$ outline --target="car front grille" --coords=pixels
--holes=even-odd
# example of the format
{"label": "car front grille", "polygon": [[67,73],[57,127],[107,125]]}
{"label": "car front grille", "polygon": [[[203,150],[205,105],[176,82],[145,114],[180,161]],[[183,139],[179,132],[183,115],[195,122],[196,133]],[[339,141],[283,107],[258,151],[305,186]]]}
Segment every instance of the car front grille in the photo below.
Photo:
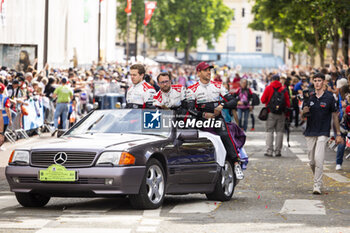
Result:
{"label": "car front grille", "polygon": [[72,182],[56,182],[58,181],[53,182],[41,181],[36,177],[18,177],[19,179],[19,183],[24,183],[28,184],[33,183],[51,183],[68,184],[105,184],[105,179],[103,178],[80,178],[76,181]]}
{"label": "car front grille", "polygon": [[92,165],[95,158],[96,154],[95,152],[84,152],[78,151],[80,152],[70,151],[34,151],[31,155],[31,164],[32,166],[43,167],[47,167],[55,163],[54,159],[56,154],[60,152],[65,152],[67,155],[67,160],[65,163],[61,164],[66,167],[88,167]]}

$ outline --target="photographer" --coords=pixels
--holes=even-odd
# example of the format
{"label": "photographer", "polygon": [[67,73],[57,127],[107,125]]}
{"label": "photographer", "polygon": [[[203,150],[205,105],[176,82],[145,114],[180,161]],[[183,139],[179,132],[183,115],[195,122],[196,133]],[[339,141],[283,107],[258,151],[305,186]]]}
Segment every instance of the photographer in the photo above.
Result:
{"label": "photographer", "polygon": [[325,76],[321,73],[317,73],[313,78],[313,82],[315,90],[315,93],[310,95],[309,99],[305,98],[304,99],[302,110],[303,116],[307,118],[307,125],[304,134],[306,138],[310,163],[309,163],[314,175],[314,181],[313,194],[321,194],[323,169],[323,165],[325,154],[325,149],[327,140],[330,135],[331,124],[332,116],[335,126],[337,135],[336,140],[336,144],[344,143],[343,139],[341,136],[337,111],[337,104],[332,94],[324,89]]}

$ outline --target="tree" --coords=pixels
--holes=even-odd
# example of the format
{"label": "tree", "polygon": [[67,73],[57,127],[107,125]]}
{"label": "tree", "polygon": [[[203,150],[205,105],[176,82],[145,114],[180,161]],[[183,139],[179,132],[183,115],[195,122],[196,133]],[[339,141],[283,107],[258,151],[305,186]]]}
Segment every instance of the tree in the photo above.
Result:
{"label": "tree", "polygon": [[[137,56],[137,52],[138,36],[140,30],[140,26],[144,25],[143,24],[144,14],[145,11],[144,0],[132,0],[132,12],[130,18],[129,27],[134,30],[135,50],[135,57]],[[127,2],[126,0],[117,0],[119,4],[118,3],[117,12],[117,21],[118,27],[120,30],[120,35],[126,42],[126,36],[127,30],[126,25],[127,19],[127,15],[124,10],[126,8]]]}
{"label": "tree", "polygon": [[[335,3],[331,0],[256,0],[253,10],[255,14],[254,21],[250,25],[251,28],[273,32],[279,38],[285,41],[289,39],[294,43],[299,44],[296,48],[300,48],[306,51],[313,51],[312,47],[316,47],[320,58],[322,67],[324,64],[324,54],[327,42],[330,41],[332,33],[332,26],[334,22],[334,13],[333,9]],[[301,43],[305,44],[305,46],[300,46]],[[336,33],[334,33],[334,38],[336,37]],[[333,32],[335,32],[334,27],[333,28]]]}
{"label": "tree", "polygon": [[[196,47],[199,39],[202,38],[211,46],[213,41],[218,39],[229,27],[233,14],[233,10],[224,5],[222,0],[199,0],[195,1],[189,0],[158,0],[156,9],[150,23],[147,27],[149,38],[159,42],[165,42],[168,49],[176,47],[185,51],[185,62],[188,63],[189,59],[189,53],[190,49]],[[132,0],[132,14],[130,19],[130,23],[135,29],[135,42],[137,46],[137,36],[139,32],[139,28],[143,23],[145,9],[143,0]],[[117,9],[117,21],[120,34],[125,40],[127,15],[124,11],[126,4],[126,0],[116,0],[120,3]],[[179,42],[176,38],[180,39]]]}
{"label": "tree", "polygon": [[348,0],[337,0],[336,3],[335,15],[341,31],[342,48],[342,52],[344,59],[344,63],[348,65],[349,65],[349,47],[350,27],[350,13],[349,15],[350,9],[350,5]]}
{"label": "tree", "polygon": [[[202,38],[211,46],[213,40],[217,40],[229,27],[234,12],[224,4],[222,0],[198,0],[194,1],[190,0],[157,0],[157,8],[151,21],[148,30],[151,37],[158,42],[165,42],[168,49],[176,47],[185,51],[185,62],[189,63],[189,55],[190,49],[196,47],[199,39]],[[179,41],[175,39],[177,38],[181,39]]]}

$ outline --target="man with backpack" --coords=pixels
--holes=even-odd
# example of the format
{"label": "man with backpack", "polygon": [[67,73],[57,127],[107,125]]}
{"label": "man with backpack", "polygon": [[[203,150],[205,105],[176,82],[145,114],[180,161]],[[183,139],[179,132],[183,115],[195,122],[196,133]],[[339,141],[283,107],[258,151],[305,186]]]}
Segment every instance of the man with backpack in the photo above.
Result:
{"label": "man with backpack", "polygon": [[[274,152],[276,157],[280,157],[283,144],[283,137],[285,125],[286,111],[290,106],[290,101],[289,99],[288,90],[282,86],[279,75],[274,75],[272,78],[272,82],[265,89],[263,94],[261,98],[261,102],[265,104],[269,112],[268,117],[266,123],[266,130],[267,134],[266,143],[267,149],[264,155],[268,157],[272,157]],[[274,149],[274,134],[276,131],[275,150]]]}

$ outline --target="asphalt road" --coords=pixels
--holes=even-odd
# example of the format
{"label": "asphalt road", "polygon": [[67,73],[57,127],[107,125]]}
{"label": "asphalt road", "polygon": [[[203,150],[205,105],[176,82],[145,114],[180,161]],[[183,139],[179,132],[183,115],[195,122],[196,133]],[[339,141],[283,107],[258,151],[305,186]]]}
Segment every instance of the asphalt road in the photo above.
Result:
{"label": "asphalt road", "polygon": [[204,195],[166,196],[163,206],[159,210],[141,211],[132,209],[127,199],[118,199],[96,198],[92,199],[80,198],[53,198],[45,208],[24,208],[19,205],[10,191],[4,176],[4,169],[12,149],[36,142],[44,143],[52,139],[47,134],[42,136],[16,142],[16,144],[5,144],[7,150],[0,152],[0,232],[85,232],[188,232],[303,232],[350,232],[350,161],[344,161],[343,171],[335,171],[335,152],[328,150],[325,165],[324,187],[322,195],[312,195],[312,170],[307,166],[305,139],[299,129],[291,133],[291,148],[285,147],[280,158],[267,158],[263,156],[264,152],[265,138],[263,122],[257,121],[256,131],[247,133],[248,137],[245,148],[250,158],[248,168],[245,172],[246,178],[237,186],[232,200],[224,203],[207,201]]}

